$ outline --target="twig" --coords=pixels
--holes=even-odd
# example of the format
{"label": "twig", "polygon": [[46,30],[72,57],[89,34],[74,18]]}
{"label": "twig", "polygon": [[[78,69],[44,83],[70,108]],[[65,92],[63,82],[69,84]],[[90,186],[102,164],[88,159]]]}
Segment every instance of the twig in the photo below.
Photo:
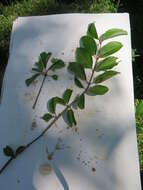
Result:
{"label": "twig", "polygon": [[7,166],[8,168],[8,166],[13,160],[12,156],[3,166],[0,170],[0,174],[4,171]]}
{"label": "twig", "polygon": [[35,109],[37,102],[41,92],[43,86],[46,78],[47,76],[47,74],[45,74],[43,79],[39,90],[33,105],[32,108]]}

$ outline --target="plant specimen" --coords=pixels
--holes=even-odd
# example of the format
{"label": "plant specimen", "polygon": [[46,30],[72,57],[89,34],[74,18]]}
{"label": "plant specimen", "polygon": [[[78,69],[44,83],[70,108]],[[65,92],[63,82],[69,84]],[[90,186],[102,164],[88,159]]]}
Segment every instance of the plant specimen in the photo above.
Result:
{"label": "plant specimen", "polygon": [[[12,161],[16,159],[23,152],[30,147],[44,135],[63,115],[66,115],[69,127],[74,127],[72,126],[77,125],[76,118],[74,111],[74,104],[81,110],[85,108],[85,95],[92,95],[93,97],[99,95],[103,95],[109,91],[108,87],[101,83],[105,81],[120,73],[112,69],[119,64],[118,58],[112,55],[121,49],[123,45],[117,41],[110,41],[103,45],[102,41],[106,42],[107,39],[113,38],[117,36],[123,35],[127,35],[127,32],[125,30],[113,28],[108,30],[99,37],[94,23],[90,23],[88,27],[87,34],[81,37],[80,42],[81,46],[76,49],[76,61],[68,63],[68,71],[74,75],[74,81],[75,85],[82,89],[82,92],[72,99],[71,97],[73,90],[68,88],[64,92],[62,97],[57,96],[53,97],[49,100],[49,105],[48,112],[43,115],[42,118],[48,125],[38,136],[31,140],[28,144],[20,146],[15,151],[11,147],[7,145],[3,150],[4,154],[10,159],[1,167],[0,172],[1,174]],[[36,66],[32,69],[35,73],[31,78],[26,80],[26,84],[29,85],[38,77],[43,74],[43,81],[41,85],[40,92],[41,92],[42,87],[49,70],[53,70],[64,67],[64,61],[54,58],[52,61],[53,65],[51,65],[47,70],[47,63],[52,53],[44,53],[40,54],[39,61],[34,65]],[[57,113],[56,107],[58,103],[64,107],[63,110]],[[90,73],[90,77],[87,77],[86,72],[87,68]],[[54,79],[57,79],[57,77],[54,76]],[[35,101],[36,103],[38,98],[37,97]],[[98,75],[94,76],[96,72]],[[35,102],[33,108],[36,104]],[[53,78],[53,74],[51,77]],[[38,97],[40,93],[38,93]]]}
{"label": "plant specimen", "polygon": [[51,52],[45,53],[47,52],[42,52],[39,57],[39,60],[35,63],[35,67],[32,68],[33,75],[25,81],[26,85],[28,86],[40,76],[43,76],[43,79],[39,90],[33,105],[32,108],[35,109],[37,102],[41,92],[43,86],[46,79],[46,77],[50,77],[54,79],[55,80],[59,79],[58,78],[58,76],[54,74],[51,75],[47,72],[52,71],[54,72],[55,70],[63,68],[65,65],[65,64],[61,59],[53,58],[51,59],[52,65],[47,67],[48,62],[50,58],[52,55],[52,53]]}

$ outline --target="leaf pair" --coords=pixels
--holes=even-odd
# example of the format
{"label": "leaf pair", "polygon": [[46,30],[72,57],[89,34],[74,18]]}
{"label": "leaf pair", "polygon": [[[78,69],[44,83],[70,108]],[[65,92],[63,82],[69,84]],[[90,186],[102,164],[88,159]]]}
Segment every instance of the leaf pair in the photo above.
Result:
{"label": "leaf pair", "polygon": [[69,103],[70,98],[72,94],[72,90],[70,89],[66,89],[63,95],[63,98],[57,97],[57,96],[50,99],[49,104],[49,110],[51,113],[55,113],[56,109],[56,105],[58,104],[65,105]]}
{"label": "leaf pair", "polygon": [[[70,89],[66,89],[63,95],[63,98],[58,97],[54,97],[50,99],[49,104],[49,109],[50,113],[43,114],[45,115],[42,118],[43,120],[47,122],[53,118],[54,117],[53,113],[54,114],[56,110],[56,105],[59,104],[65,105],[69,103],[72,93],[72,90]],[[69,126],[72,127],[74,123],[75,126],[76,125],[76,121],[75,119],[73,110],[70,108],[68,108],[66,112],[66,115]]]}
{"label": "leaf pair", "polygon": [[24,151],[25,147],[23,146],[19,146],[16,150],[15,152],[12,148],[13,147],[11,147],[7,145],[4,149],[3,147],[3,151],[5,155],[5,156],[13,158],[13,159],[16,158],[17,155],[22,153]]}
{"label": "leaf pair", "polygon": [[[67,110],[66,115],[68,122],[68,123],[71,128],[72,126],[77,124],[74,114],[73,110],[71,108]],[[84,109],[85,103],[85,98],[84,94],[80,94],[82,95],[78,96],[77,101],[77,105],[80,109]]]}
{"label": "leaf pair", "polygon": [[88,28],[87,35],[81,37],[80,41],[81,47],[79,48],[77,48],[76,53],[76,59],[77,63],[81,64],[84,68],[90,68],[91,70],[93,63],[93,61],[92,56],[96,54],[97,48],[96,41],[94,40],[99,38],[98,37],[96,29],[94,23],[91,23]]}
{"label": "leaf pair", "polygon": [[[43,52],[42,52],[39,57],[39,60],[35,63],[35,67],[32,68],[32,72],[33,70],[35,74],[33,75],[25,81],[26,85],[28,86],[34,81],[35,81],[36,78],[41,75],[47,75],[47,73],[49,70],[54,71],[57,69],[60,69],[64,67],[65,65],[65,64],[61,59],[53,58],[52,57],[51,62],[53,63],[47,70],[47,64],[52,54],[53,53],[47,52],[49,53]],[[58,76],[56,75],[51,75],[51,77],[55,80],[57,80]]]}
{"label": "leaf pair", "polygon": [[45,115],[42,117],[43,120],[47,122],[53,118],[56,111],[56,105],[59,104],[66,106],[64,105],[68,104],[72,94],[72,90],[70,89],[66,89],[63,95],[63,98],[57,97],[57,96],[50,99],[49,102],[49,109],[50,113],[43,114]]}
{"label": "leaf pair", "polygon": [[46,70],[47,64],[52,54],[51,52],[45,53],[47,52],[44,52],[40,53],[40,55],[39,60],[36,64],[39,71],[40,72],[42,72],[45,68]]}
{"label": "leaf pair", "polygon": [[49,110],[51,113],[55,113],[56,109],[56,105],[58,104],[65,105],[65,103],[63,99],[59,97],[56,96],[56,97],[51,98],[49,101]]}
{"label": "leaf pair", "polygon": [[48,71],[49,70],[55,71],[56,69],[60,69],[64,67],[65,66],[65,62],[64,64],[63,60],[55,58],[52,58],[51,62],[54,63],[49,67]]}
{"label": "leaf pair", "polygon": [[41,54],[40,52],[39,60],[35,63],[35,67],[31,68],[33,69],[31,70],[35,72],[34,76],[33,74],[32,77],[28,78],[25,82],[28,87],[34,80],[35,82],[35,79],[43,73],[44,70],[45,72],[47,65],[47,64],[52,54],[51,52],[45,53],[47,52],[42,52]]}
{"label": "leaf pair", "polygon": [[[102,58],[106,57],[114,53],[115,53],[121,49],[123,45],[122,44],[122,43],[115,41],[113,41],[108,43],[102,47],[99,53],[99,56]],[[123,35],[127,35],[127,32],[124,30],[116,28],[113,28],[108,30],[103,34],[99,37],[99,39],[100,43],[105,40],[119,36]]]}

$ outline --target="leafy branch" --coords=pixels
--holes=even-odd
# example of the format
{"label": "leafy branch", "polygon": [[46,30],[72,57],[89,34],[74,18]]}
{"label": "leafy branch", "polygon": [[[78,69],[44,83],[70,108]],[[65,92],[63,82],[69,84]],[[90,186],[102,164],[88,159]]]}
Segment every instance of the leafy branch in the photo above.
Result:
{"label": "leafy branch", "polygon": [[55,70],[63,68],[65,65],[65,64],[61,59],[53,58],[51,59],[52,65],[47,68],[47,64],[49,60],[52,55],[52,53],[51,52],[45,53],[47,52],[42,52],[39,57],[39,60],[35,63],[35,67],[32,68],[32,72],[34,73],[30,78],[26,79],[26,81],[25,82],[27,86],[30,86],[39,76],[43,76],[43,79],[37,95],[33,105],[32,108],[35,109],[37,102],[43,87],[44,83],[46,79],[46,77],[50,77],[54,79],[55,80],[59,79],[58,78],[58,76],[54,74],[51,75],[47,72],[51,71],[55,71]]}
{"label": "leafy branch", "polygon": [[[102,47],[102,42],[108,39],[121,35],[127,35],[127,32],[121,29],[111,29],[107,31],[102,35],[99,38],[94,23],[91,23],[88,28],[87,35],[81,37],[80,42],[81,46],[76,50],[76,61],[69,63],[68,68],[69,72],[74,73],[74,81],[76,86],[83,89],[83,90],[78,96],[74,97],[72,101],[70,101],[72,94],[73,90],[69,89],[66,89],[61,98],[57,96],[53,97],[49,100],[49,112],[46,113],[40,118],[49,123],[47,127],[36,137],[24,146],[18,147],[15,152],[10,146],[6,146],[3,150],[4,154],[8,157],[10,157],[8,161],[4,164],[0,170],[0,174],[7,168],[10,163],[14,160],[22,153],[40,139],[58,120],[58,119],[64,115],[66,115],[67,120],[70,127],[77,124],[76,119],[74,113],[74,107],[75,103],[79,109],[85,109],[85,95],[90,95],[94,96],[99,95],[103,95],[109,91],[108,87],[99,83],[101,83],[120,73],[110,69],[115,67],[118,63],[117,58],[111,55],[118,51],[122,48],[122,43],[115,41],[109,42]],[[27,85],[30,85],[39,75],[44,74],[45,79],[48,73],[51,68],[54,70],[59,68],[59,63],[58,65],[56,61],[50,68],[46,69],[47,63],[52,53],[48,54],[44,53],[44,61],[40,59],[37,65],[36,62],[36,68],[31,69],[37,72],[36,74],[26,81]],[[56,113],[56,109],[57,103],[65,107],[60,113]],[[86,69],[90,69],[91,73],[89,80],[87,80]],[[96,76],[94,76],[95,72],[103,72]],[[82,84],[86,80],[86,86]],[[62,63],[62,68],[64,65]]]}

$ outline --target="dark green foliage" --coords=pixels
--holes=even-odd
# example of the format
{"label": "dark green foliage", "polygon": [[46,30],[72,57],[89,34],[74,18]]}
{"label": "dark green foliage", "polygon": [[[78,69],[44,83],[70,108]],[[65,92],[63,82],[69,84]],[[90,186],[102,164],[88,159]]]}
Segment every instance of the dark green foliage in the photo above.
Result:
{"label": "dark green foliage", "polygon": [[65,65],[65,64],[61,59],[53,58],[52,57],[51,61],[53,64],[51,66],[47,68],[47,64],[52,55],[52,53],[51,52],[45,53],[47,52],[41,52],[38,61],[35,63],[35,67],[32,68],[32,70],[35,74],[31,77],[25,80],[26,85],[29,86],[38,76],[43,75],[46,77],[47,76],[51,77],[55,80],[59,79],[58,78],[58,76],[56,74],[52,75],[48,75],[48,71],[50,70],[55,71],[56,69],[60,69],[64,67]]}
{"label": "dark green foliage", "polygon": [[72,127],[72,126],[77,124],[75,118],[74,113],[72,109],[68,109],[66,115],[67,115],[67,119],[70,127]]}
{"label": "dark green foliage", "polygon": [[116,28],[112,28],[112,29],[107,30],[104,34],[100,36],[99,40],[102,41],[112,38],[118,36],[123,35],[127,35],[128,34],[127,31],[120,29]]}
{"label": "dark green foliage", "polygon": [[99,62],[98,63],[96,66],[96,70],[97,72],[100,71],[105,71],[111,69],[117,65],[118,65],[117,58],[113,56],[110,56],[106,58]]}
{"label": "dark green foliage", "polygon": [[80,109],[84,109],[85,105],[85,96],[86,95],[82,94],[77,98],[77,104]]}
{"label": "dark green foliage", "polygon": [[77,87],[78,86],[80,88],[84,88],[84,87],[80,81],[80,80],[75,77],[74,80],[74,81]]}
{"label": "dark green foliage", "polygon": [[40,52],[39,63],[39,64],[43,66],[43,70],[45,68],[46,70],[47,64],[52,54],[51,52],[45,53],[47,52],[42,52],[41,54]]}
{"label": "dark green foliage", "polygon": [[35,82],[35,79],[41,74],[38,73],[36,74],[35,74],[31,77],[27,79],[26,80],[25,82],[28,87],[34,80]]}
{"label": "dark green foliage", "polygon": [[46,74],[46,72],[45,74],[47,64],[52,54],[51,52],[45,53],[47,52],[42,52],[42,54],[41,52],[38,60],[35,64],[35,67],[32,68],[32,70],[35,74],[31,77],[25,80],[26,85],[28,86],[34,81],[35,81],[36,78],[41,75]]}
{"label": "dark green foliage", "polygon": [[16,150],[15,156],[16,155],[17,157],[17,155],[22,153],[25,149],[25,146],[19,146]]}
{"label": "dark green foliage", "polygon": [[24,151],[25,147],[26,146],[19,146],[16,150],[15,152],[12,148],[13,147],[11,147],[7,145],[4,149],[3,147],[3,151],[5,155],[5,156],[10,157],[14,159],[15,159],[18,154],[20,154]]}
{"label": "dark green foliage", "polygon": [[108,92],[109,89],[105,86],[101,85],[96,85],[91,87],[90,87],[88,91],[90,93],[92,94],[90,95],[103,95]]}
{"label": "dark green foliage", "polygon": [[48,69],[53,71],[57,69],[61,69],[61,68],[65,67],[65,63],[60,59],[54,58],[53,57],[51,61],[53,64],[49,67],[50,68]]}
{"label": "dark green foliage", "polygon": [[66,89],[63,95],[63,99],[66,105],[67,104],[68,104],[71,96],[72,94],[72,90],[70,89]]}
{"label": "dark green foliage", "polygon": [[4,149],[3,147],[3,151],[5,155],[5,156],[14,158],[15,157],[13,149],[9,146],[7,145]]}
{"label": "dark green foliage", "polygon": [[68,69],[68,70],[72,72],[75,76],[77,78],[79,78],[83,80],[86,80],[86,76],[85,71],[82,65],[77,63],[78,62],[71,62],[70,64],[69,62]]}
{"label": "dark green foliage", "polygon": [[82,47],[84,47],[85,48],[87,52],[91,55],[95,55],[96,53],[97,48],[95,40],[91,37],[89,36],[83,36],[83,38],[82,36],[80,40]]}
{"label": "dark green foliage", "polygon": [[89,25],[88,29],[87,34],[93,38],[98,39],[98,36],[96,28],[94,23],[93,23],[89,24]]}
{"label": "dark green foliage", "polygon": [[48,113],[47,113],[43,115],[42,119],[47,122],[53,118],[53,115],[52,115]]}
{"label": "dark green foliage", "polygon": [[97,76],[94,80],[95,83],[100,83],[105,81],[109,79],[118,74],[120,73],[115,71],[109,70],[111,71],[106,71],[103,73]]}
{"label": "dark green foliage", "polygon": [[57,75],[53,75],[51,76],[54,80],[58,80],[58,76]]}
{"label": "dark green foliage", "polygon": [[122,48],[123,45],[119,42],[115,41],[113,41],[108,43],[102,47],[99,53],[99,56],[102,58],[106,57],[118,51]]}
{"label": "dark green foliage", "polygon": [[143,100],[141,100],[136,107],[136,115],[138,116],[142,116],[143,114]]}
{"label": "dark green foliage", "polygon": [[76,59],[77,63],[81,64],[84,68],[92,68],[92,66],[93,62],[92,57],[88,51],[84,48],[77,48],[76,53]]}
{"label": "dark green foliage", "polygon": [[58,104],[65,105],[65,101],[61,98],[56,96],[56,97],[51,98],[49,101],[49,110],[51,113],[55,113],[56,109],[56,105]]}

